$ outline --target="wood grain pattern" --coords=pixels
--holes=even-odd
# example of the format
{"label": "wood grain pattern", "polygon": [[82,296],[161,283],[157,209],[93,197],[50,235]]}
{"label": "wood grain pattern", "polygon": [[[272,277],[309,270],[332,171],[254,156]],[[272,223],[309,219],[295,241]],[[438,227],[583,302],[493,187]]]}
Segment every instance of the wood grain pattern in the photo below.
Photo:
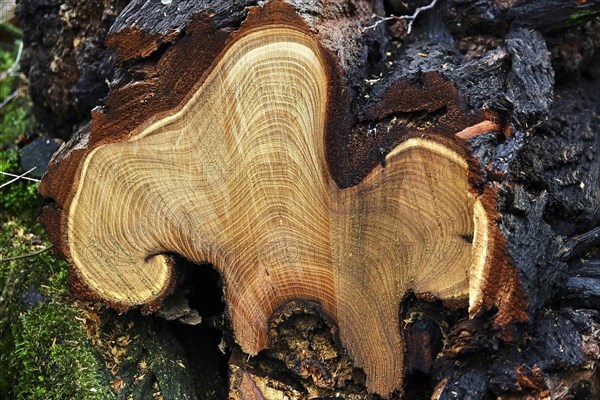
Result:
{"label": "wood grain pattern", "polygon": [[[318,47],[306,33],[282,26],[272,26],[245,35],[229,47],[202,86],[181,109],[134,132],[126,141],[98,146],[88,154],[82,166],[77,191],[69,207],[67,236],[71,259],[86,283],[101,297],[115,304],[131,306],[152,302],[165,291],[172,271],[167,253],[177,253],[197,263],[210,261],[224,277],[226,298],[238,343],[247,354],[256,354],[268,345],[267,329],[269,317],[279,307],[294,299],[317,302],[339,326],[340,336],[357,364],[366,369],[369,389],[387,395],[400,386],[403,368],[403,349],[399,326],[399,304],[409,290],[447,300],[466,300],[469,293],[469,271],[481,271],[486,260],[484,251],[487,224],[474,231],[474,199],[468,192],[466,157],[450,147],[429,138],[411,138],[387,155],[385,166],[378,166],[357,186],[340,190],[330,177],[324,157],[323,135],[328,101],[328,79]],[[476,248],[466,238],[475,234]]]}

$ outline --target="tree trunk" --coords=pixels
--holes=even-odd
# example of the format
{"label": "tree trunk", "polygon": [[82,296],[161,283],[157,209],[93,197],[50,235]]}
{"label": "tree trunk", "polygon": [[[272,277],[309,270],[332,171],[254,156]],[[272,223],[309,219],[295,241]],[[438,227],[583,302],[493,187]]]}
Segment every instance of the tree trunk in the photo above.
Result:
{"label": "tree trunk", "polygon": [[[595,361],[598,356],[598,261],[600,101],[599,3],[456,1],[410,4],[391,1],[280,1],[162,2],[134,0],[115,18],[101,54],[117,54],[104,73],[111,78],[110,93],[92,113],[91,120],[55,156],[39,190],[52,201],[41,218],[57,250],[73,264],[72,281],[77,295],[102,300],[121,311],[136,308],[168,316],[188,277],[174,253],[198,264],[210,262],[221,275],[225,305],[224,342],[230,349],[229,390],[231,399],[320,398],[582,398],[599,396]],[[104,32],[94,31],[86,40],[98,41]]]}

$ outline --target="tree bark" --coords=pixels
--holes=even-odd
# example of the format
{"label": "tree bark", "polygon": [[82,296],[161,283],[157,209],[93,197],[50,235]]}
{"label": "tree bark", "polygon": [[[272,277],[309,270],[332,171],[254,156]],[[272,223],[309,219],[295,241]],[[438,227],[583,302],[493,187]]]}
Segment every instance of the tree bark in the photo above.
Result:
{"label": "tree bark", "polygon": [[[350,398],[568,398],[598,395],[598,376],[594,372],[598,349],[598,260],[600,108],[599,2],[522,1],[511,5],[489,1],[445,1],[420,12],[407,35],[408,19],[393,18],[379,25],[374,15],[408,14],[426,3],[406,6],[398,2],[337,1],[205,2],[161,2],[134,0],[125,7],[112,25],[105,45],[116,52],[116,62],[103,72],[111,79],[110,92],[87,124],[56,155],[40,190],[53,201],[41,217],[57,250],[73,263],[73,283],[79,295],[101,299],[122,310],[140,306],[147,312],[155,311],[178,290],[177,267],[169,253],[177,253],[195,262],[211,262],[223,277],[226,311],[225,339],[232,352],[229,370],[230,399],[346,397]],[[230,165],[219,149],[230,135],[245,154],[261,146],[260,139],[243,148],[234,128],[220,128],[218,117],[202,125],[211,113],[229,121],[229,111],[260,104],[259,110],[270,107],[248,82],[267,87],[256,70],[249,80],[233,73],[249,48],[275,47],[288,42],[286,57],[262,60],[283,66],[290,57],[304,66],[302,73],[286,72],[286,79],[321,76],[294,94],[292,103],[307,96],[303,113],[283,109],[281,118],[294,117],[272,132],[287,139],[286,153],[294,159],[316,159],[317,174],[300,173],[303,189],[282,196],[302,205],[298,215],[286,208],[293,230],[266,223],[267,231],[253,236],[255,225],[272,217],[268,205],[246,224],[248,198],[231,195],[231,186],[248,188],[237,193],[252,193],[259,180],[241,183],[227,175],[211,180],[223,161],[228,175],[252,177],[254,165],[237,156]],[[130,152],[123,145],[149,137],[165,137],[190,125],[205,133],[187,158],[165,158],[179,146],[177,139],[154,142],[159,155],[148,156],[149,166],[132,170],[138,177],[151,170],[143,190],[163,185],[166,190],[145,200],[151,208],[135,210],[142,202],[129,204],[129,178],[120,175],[144,148],[141,144]],[[217,203],[194,197],[199,207],[174,215],[173,208],[186,208],[168,197],[195,177],[177,180],[200,154],[206,168],[196,173],[211,181],[197,183],[213,198],[227,196],[230,214],[204,212]],[[296,120],[306,127],[317,120],[323,128],[301,130],[310,137],[306,146],[284,132]],[[255,173],[277,183],[276,164],[284,153],[259,159],[270,166]],[[231,99],[213,96],[230,78],[244,89]],[[266,277],[246,272],[242,264],[265,265]],[[134,221],[138,230],[109,231],[121,221]],[[250,253],[236,263],[246,250],[271,256],[259,263]],[[387,203],[406,198],[414,198],[403,207],[391,208]],[[244,228],[241,237],[230,231],[231,219]],[[126,233],[134,232],[132,244],[121,244]],[[408,234],[411,226],[434,235]],[[194,215],[204,215],[198,222],[180,222]],[[162,201],[173,206],[150,213]],[[306,227],[328,225],[315,234]],[[316,256],[325,242],[326,255]],[[269,37],[273,25],[281,30]]]}

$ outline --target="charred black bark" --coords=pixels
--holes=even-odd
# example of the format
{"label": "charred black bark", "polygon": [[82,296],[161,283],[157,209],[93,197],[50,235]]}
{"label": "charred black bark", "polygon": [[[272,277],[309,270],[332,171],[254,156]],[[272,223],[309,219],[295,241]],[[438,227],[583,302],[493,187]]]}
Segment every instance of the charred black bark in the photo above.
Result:
{"label": "charred black bark", "polygon": [[102,2],[89,2],[74,0],[63,2],[56,1],[18,0],[17,14],[24,32],[25,51],[21,62],[22,70],[28,75],[34,115],[42,130],[53,136],[68,139],[80,126],[88,121],[90,111],[108,92],[108,81],[112,77],[116,59],[113,52],[104,47],[104,40],[109,28],[128,0],[113,0]]}

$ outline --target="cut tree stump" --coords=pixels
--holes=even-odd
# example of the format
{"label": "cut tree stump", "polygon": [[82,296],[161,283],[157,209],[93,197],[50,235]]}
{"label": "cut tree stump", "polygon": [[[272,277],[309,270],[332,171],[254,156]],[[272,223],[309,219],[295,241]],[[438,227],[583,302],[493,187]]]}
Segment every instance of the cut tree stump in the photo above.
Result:
{"label": "cut tree stump", "polygon": [[[563,244],[543,219],[549,191],[536,192],[524,186],[517,171],[532,171],[520,154],[527,134],[540,125],[549,113],[555,77],[543,35],[516,23],[507,33],[504,48],[488,49],[476,61],[459,55],[444,41],[443,11],[435,10],[402,49],[389,44],[390,36],[384,24],[374,25],[373,15],[384,15],[383,2],[360,0],[315,3],[296,0],[199,2],[161,2],[133,0],[116,19],[105,43],[117,52],[118,63],[107,99],[92,112],[92,120],[56,154],[40,187],[41,194],[53,200],[41,218],[57,250],[72,263],[72,283],[78,295],[101,300],[119,310],[157,311],[177,289],[178,275],[174,253],[196,263],[210,263],[220,272],[235,350],[230,366],[232,398],[269,398],[271,389],[302,398],[307,390],[274,378],[265,368],[244,358],[279,353],[277,323],[298,315],[319,315],[354,368],[364,371],[367,391],[385,397],[403,394],[406,373],[444,371],[437,381],[436,398],[445,398],[469,386],[456,377],[477,373],[476,364],[448,366],[470,352],[486,352],[522,340],[543,306],[550,301],[567,275],[567,261],[577,244]],[[306,352],[294,359],[274,356],[318,387],[333,390],[347,384],[331,374],[324,360],[313,361]],[[468,309],[468,318],[452,329],[439,319],[414,312],[407,320],[403,308],[409,298],[453,310]],[[544,369],[526,369],[538,360],[526,359],[509,368],[516,373],[512,391],[544,393]],[[438,326],[444,326],[445,347],[439,362],[434,362],[440,343]],[[556,317],[567,336],[574,325],[562,314]],[[571,369],[585,360],[575,349]],[[568,336],[573,349],[582,343]],[[570,288],[567,296],[586,291]],[[526,377],[532,386],[517,386]],[[582,196],[595,202],[593,191]]]}

